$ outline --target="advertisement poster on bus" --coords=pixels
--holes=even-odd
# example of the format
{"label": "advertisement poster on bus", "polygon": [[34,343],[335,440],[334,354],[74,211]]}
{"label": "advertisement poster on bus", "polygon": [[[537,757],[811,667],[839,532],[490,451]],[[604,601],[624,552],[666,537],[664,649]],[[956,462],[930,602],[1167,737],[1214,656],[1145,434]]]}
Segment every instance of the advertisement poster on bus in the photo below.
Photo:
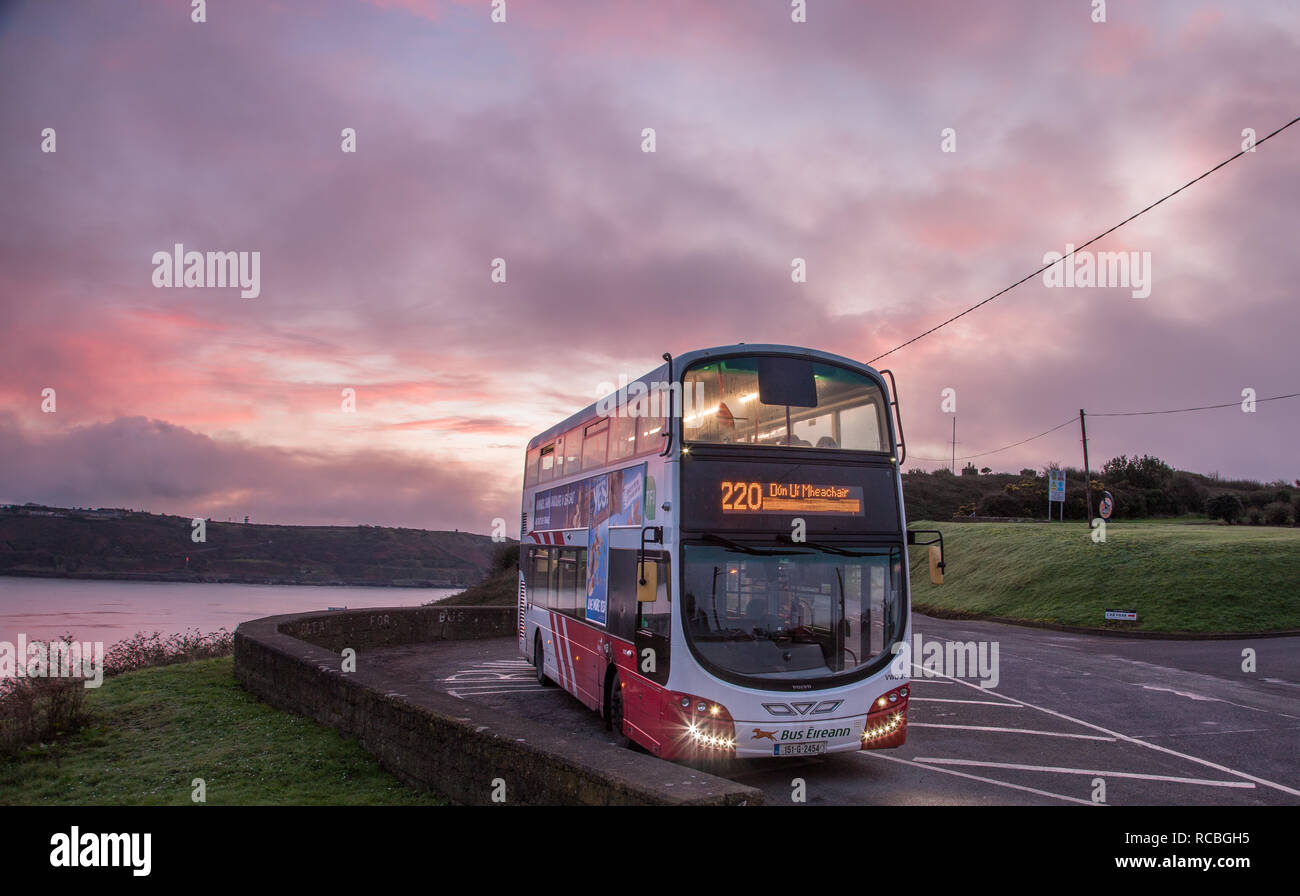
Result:
{"label": "advertisement poster on bus", "polygon": [[601,625],[606,625],[607,608],[609,556],[609,530],[611,526],[641,525],[644,494],[645,464],[636,467],[601,475],[588,480],[589,516],[590,524],[588,532],[588,575],[585,619]]}
{"label": "advertisement poster on bus", "polygon": [[586,528],[589,509],[588,486],[593,481],[589,479],[564,485],[541,492],[535,498],[533,521],[533,528],[539,531],[582,528]]}

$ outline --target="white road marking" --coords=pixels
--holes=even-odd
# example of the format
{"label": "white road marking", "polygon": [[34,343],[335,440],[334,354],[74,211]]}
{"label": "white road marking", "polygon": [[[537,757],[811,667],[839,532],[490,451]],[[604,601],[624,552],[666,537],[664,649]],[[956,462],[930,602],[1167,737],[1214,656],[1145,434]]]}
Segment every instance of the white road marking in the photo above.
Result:
{"label": "white road marking", "polygon": [[1271,728],[1237,729],[1214,731],[1200,731],[1176,733],[1161,733],[1149,735],[1135,735],[1134,737],[1141,739],[1169,738],[1199,736],[1208,736],[1230,734],[1273,732],[1289,730],[1300,730],[1294,726],[1286,728]]}
{"label": "white road marking", "polygon": [[950,703],[980,705],[999,706],[1011,708],[1023,708],[1015,703],[1010,703],[990,701],[965,700],[946,698],[934,698],[910,697],[909,699],[914,702]]}
{"label": "white road marking", "polygon": [[1146,684],[1141,684],[1142,689],[1148,690],[1171,693],[1175,695],[1198,701],[1225,702],[1213,697],[1209,697],[1189,692],[1181,691],[1176,689]]}
{"label": "white road marking", "polygon": [[886,755],[879,751],[865,751],[853,755],[886,760],[945,774],[977,781],[1002,787],[1029,792],[1038,795],[1087,806],[1104,805],[1077,798],[1054,793],[1043,790],[930,765],[920,764],[913,761],[894,756]]}
{"label": "white road marking", "polygon": [[993,768],[1012,770],[1118,778],[1124,778],[1219,787],[1254,789],[1256,785],[1250,782],[1202,779],[1128,772],[1093,770],[982,761],[925,757],[917,757],[916,762],[927,764],[948,765]]}
{"label": "white road marking", "polygon": [[1115,742],[1116,738],[1097,735],[1091,735],[1013,728],[948,724],[908,722],[908,728],[918,727],[968,730],[990,732],[1022,734],[1108,742]]}
{"label": "white road marking", "polygon": [[[1224,773],[1231,774],[1270,788],[1295,796],[1300,796],[1300,790],[1261,778],[1223,765],[1129,736],[1098,725],[1081,720],[1060,712],[1035,705],[1004,694],[999,696],[1028,708],[1034,709],[1136,745],[1202,765]],[[971,684],[957,679],[952,679],[957,683],[978,689],[978,685]]]}
{"label": "white road marking", "polygon": [[480,696],[502,694],[512,694],[536,692],[540,692],[563,693],[554,689],[548,688],[530,687],[532,688],[521,688],[494,690],[467,690],[461,689],[449,690],[447,694],[460,699],[464,699],[468,696],[476,697]]}

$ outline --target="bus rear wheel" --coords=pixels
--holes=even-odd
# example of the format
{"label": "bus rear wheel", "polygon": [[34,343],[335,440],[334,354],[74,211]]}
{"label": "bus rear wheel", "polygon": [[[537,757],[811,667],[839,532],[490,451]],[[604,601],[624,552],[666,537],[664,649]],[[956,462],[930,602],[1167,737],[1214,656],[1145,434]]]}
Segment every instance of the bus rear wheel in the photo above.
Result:
{"label": "bus rear wheel", "polygon": [[553,686],[554,682],[549,679],[544,670],[544,655],[542,639],[539,632],[535,637],[534,655],[534,659],[537,681],[540,686]]}

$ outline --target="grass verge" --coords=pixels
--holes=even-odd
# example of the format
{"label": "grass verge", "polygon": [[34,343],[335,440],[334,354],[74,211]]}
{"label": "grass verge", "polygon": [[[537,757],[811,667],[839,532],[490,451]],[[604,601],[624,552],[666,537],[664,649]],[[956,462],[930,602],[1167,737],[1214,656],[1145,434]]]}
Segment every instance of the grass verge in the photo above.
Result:
{"label": "grass verge", "polygon": [[[1261,632],[1300,629],[1300,529],[1252,527],[1157,521],[1112,521],[1107,524],[1105,544],[1094,543],[1082,522],[1014,524],[914,522],[910,528],[939,528],[944,535],[948,566],[943,586],[930,585],[924,548],[911,548],[913,608],[919,612],[982,618],[993,617],[1121,631],[1208,633],[1225,632]],[[1138,623],[1105,622],[1105,609],[1136,610]]]}
{"label": "grass verge", "polygon": [[207,804],[237,805],[445,805],[439,796],[409,787],[389,773],[354,740],[305,718],[279,711],[245,692],[233,676],[233,658],[226,657],[136,671],[113,677],[86,693],[92,720],[88,727],[51,745],[36,746],[0,760],[0,803],[30,805],[191,805],[195,777],[205,780]]}

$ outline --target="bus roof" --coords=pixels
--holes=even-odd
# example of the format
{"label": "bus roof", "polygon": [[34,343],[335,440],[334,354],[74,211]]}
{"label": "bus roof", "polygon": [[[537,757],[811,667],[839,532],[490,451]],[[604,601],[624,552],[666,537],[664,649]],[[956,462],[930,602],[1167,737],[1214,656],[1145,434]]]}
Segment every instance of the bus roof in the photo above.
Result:
{"label": "bus roof", "polygon": [[[861,362],[849,358],[810,348],[786,345],[738,343],[734,345],[714,347],[687,352],[673,358],[674,377],[679,378],[684,369],[702,360],[717,357],[764,355],[779,355],[834,363],[867,370],[875,374],[874,369]],[[528,450],[545,444],[583,422],[595,418],[598,401],[594,401],[586,407],[534,437],[528,443]],[[667,381],[668,365],[664,363],[629,383],[635,382],[650,383]]]}

